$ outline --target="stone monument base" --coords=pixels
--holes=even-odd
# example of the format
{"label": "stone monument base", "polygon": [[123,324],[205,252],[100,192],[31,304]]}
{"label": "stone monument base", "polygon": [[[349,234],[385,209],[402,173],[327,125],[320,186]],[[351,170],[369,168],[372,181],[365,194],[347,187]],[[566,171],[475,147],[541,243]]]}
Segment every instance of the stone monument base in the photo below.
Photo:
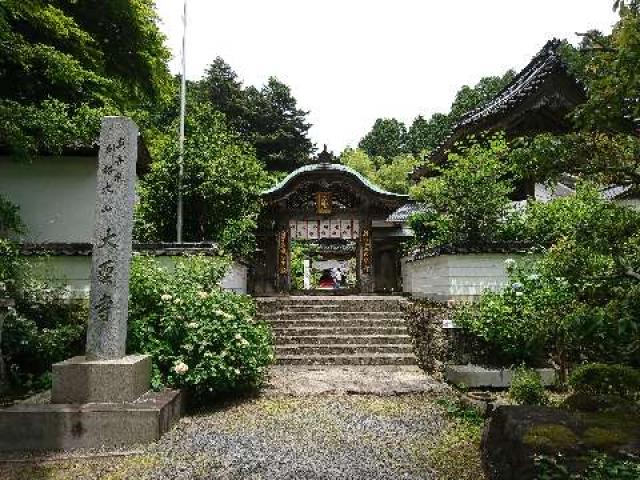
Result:
{"label": "stone monument base", "polygon": [[24,402],[0,410],[0,451],[25,451],[112,447],[153,442],[159,439],[180,418],[182,407],[182,396],[180,391],[166,390],[159,392],[148,392],[132,402],[120,403],[97,403],[75,404],[34,403]]}
{"label": "stone monument base", "polygon": [[52,368],[53,375],[51,403],[60,404],[107,403],[129,402],[137,399],[150,389],[151,369],[151,358],[147,355],[129,355],[119,359],[109,360],[88,360],[83,356],[74,357],[59,363],[54,364]]}

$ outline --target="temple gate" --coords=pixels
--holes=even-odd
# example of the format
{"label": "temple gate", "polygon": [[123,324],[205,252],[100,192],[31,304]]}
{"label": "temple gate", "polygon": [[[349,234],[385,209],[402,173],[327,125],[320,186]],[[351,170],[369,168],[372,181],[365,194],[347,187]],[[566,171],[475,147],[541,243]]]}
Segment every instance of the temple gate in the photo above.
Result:
{"label": "temple gate", "polygon": [[337,163],[325,148],[315,163],[300,168],[289,175],[279,184],[262,194],[265,205],[259,221],[258,250],[250,276],[252,292],[257,295],[267,295],[296,293],[313,293],[320,289],[308,288],[303,292],[292,275],[292,269],[297,270],[300,265],[292,265],[292,244],[310,244],[313,252],[326,263],[333,258],[334,264],[345,265],[351,257],[354,272],[348,267],[350,282],[347,287],[331,292],[325,288],[322,293],[351,293],[396,292],[400,290],[400,244],[407,234],[401,223],[387,220],[391,214],[407,203],[408,196],[381,190],[352,169]]}

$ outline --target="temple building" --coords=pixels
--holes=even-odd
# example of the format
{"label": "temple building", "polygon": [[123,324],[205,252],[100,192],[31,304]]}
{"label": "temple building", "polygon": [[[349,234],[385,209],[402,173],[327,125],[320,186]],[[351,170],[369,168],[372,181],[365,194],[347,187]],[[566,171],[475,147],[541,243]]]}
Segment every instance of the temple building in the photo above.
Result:
{"label": "temple building", "polygon": [[[429,159],[432,164],[445,164],[448,153],[456,149],[456,144],[473,135],[483,135],[503,131],[508,139],[545,133],[561,134],[570,132],[574,127],[569,116],[573,110],[587,100],[587,93],[585,87],[570,71],[568,66],[560,54],[561,40],[553,39],[548,42],[523,70],[487,104],[469,112],[454,125],[448,137],[434,150]],[[575,193],[576,177],[564,174],[554,187],[531,181],[525,181],[515,186],[513,200],[522,201],[531,198],[544,202]],[[628,187],[616,186],[602,186],[602,194],[604,198],[624,204],[638,206],[638,200]],[[417,182],[422,178],[432,175],[428,164],[416,168],[412,174],[412,181]]]}

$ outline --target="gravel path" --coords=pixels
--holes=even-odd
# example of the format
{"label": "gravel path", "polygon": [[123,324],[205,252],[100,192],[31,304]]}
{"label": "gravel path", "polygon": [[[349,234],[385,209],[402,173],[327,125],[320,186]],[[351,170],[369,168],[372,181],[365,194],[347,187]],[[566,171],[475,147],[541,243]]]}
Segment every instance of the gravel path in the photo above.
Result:
{"label": "gravel path", "polygon": [[0,464],[0,478],[14,480],[111,479],[161,480],[170,479],[285,479],[298,480],[331,479],[437,479],[437,475],[430,465],[429,453],[449,425],[441,409],[434,402],[434,394],[411,394],[400,396],[351,395],[290,396],[272,395],[221,406],[214,411],[183,418],[176,427],[156,444],[140,448],[136,455],[89,459],[74,459],[36,464]]}

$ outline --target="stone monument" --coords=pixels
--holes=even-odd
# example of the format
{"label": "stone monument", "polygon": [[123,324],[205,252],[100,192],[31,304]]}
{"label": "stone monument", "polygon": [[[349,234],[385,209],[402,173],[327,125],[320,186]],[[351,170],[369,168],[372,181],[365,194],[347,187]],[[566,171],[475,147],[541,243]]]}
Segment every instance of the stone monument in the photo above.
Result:
{"label": "stone monument", "polygon": [[93,240],[90,305],[85,357],[76,357],[54,365],[52,399],[53,403],[128,401],[136,399],[150,388],[151,363],[149,356],[137,355],[125,357],[128,312],[129,278],[132,250],[133,213],[135,199],[135,191],[138,129],[131,120],[108,116],[103,122],[100,140],[101,145],[98,164],[95,221]]}
{"label": "stone monument", "polygon": [[97,189],[92,260],[90,307],[85,356],[75,357],[53,365],[53,383],[50,404],[20,404],[0,411],[0,450],[29,450],[110,446],[153,441],[165,432],[180,415],[180,395],[179,391],[150,392],[151,361],[148,355],[126,355],[129,284],[138,143],[138,128],[130,119],[119,117],[105,117],[102,124],[97,177]]}

